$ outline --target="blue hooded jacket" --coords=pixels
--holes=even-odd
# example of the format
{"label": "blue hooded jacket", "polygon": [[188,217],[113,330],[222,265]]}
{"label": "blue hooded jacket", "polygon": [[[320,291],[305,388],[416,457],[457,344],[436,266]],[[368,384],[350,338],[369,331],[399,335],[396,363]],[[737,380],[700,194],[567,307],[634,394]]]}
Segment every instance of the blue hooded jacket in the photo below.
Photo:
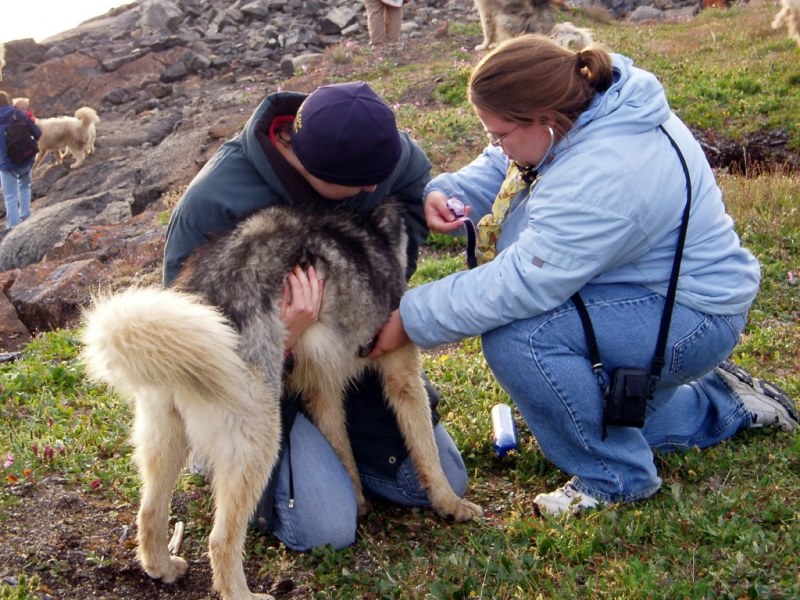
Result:
{"label": "blue hooded jacket", "polygon": [[[754,256],[742,247],[723,204],[722,195],[702,149],[683,122],[670,110],[663,88],[654,75],[633,66],[631,59],[613,54],[613,86],[596,97],[550,154],[533,189],[522,190],[513,200],[499,236],[497,257],[487,264],[408,291],[401,300],[400,313],[409,338],[424,348],[478,335],[517,320],[536,316],[558,307],[587,284],[628,283],[642,285],[666,296],[686,195],[686,181],[676,152],[658,126],[662,125],[675,140],[689,166],[693,200],[676,301],[700,312],[730,315],[746,312],[757,293],[761,270]],[[507,171],[508,159],[499,148],[488,146],[479,157],[456,173],[437,176],[426,187],[425,194],[435,189],[473,206],[472,217],[476,222],[489,211]]]}

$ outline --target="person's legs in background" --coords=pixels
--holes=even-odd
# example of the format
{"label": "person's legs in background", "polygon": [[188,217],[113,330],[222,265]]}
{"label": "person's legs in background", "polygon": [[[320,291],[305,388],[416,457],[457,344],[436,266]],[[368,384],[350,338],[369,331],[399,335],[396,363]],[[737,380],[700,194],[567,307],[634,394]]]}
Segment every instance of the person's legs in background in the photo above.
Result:
{"label": "person's legs in background", "polygon": [[20,222],[19,199],[19,182],[15,173],[10,171],[0,170],[0,186],[2,186],[6,212],[6,228],[9,229],[16,227]]}
{"label": "person's legs in background", "polygon": [[401,27],[403,18],[403,7],[391,7],[387,6],[384,15],[386,35],[386,41],[390,44],[397,44],[400,40]]}
{"label": "person's legs in background", "polygon": [[367,23],[371,47],[380,46],[387,44],[387,29],[385,21],[386,5],[379,0],[364,0],[367,18]]}
{"label": "person's legs in background", "polygon": [[31,213],[31,201],[32,197],[31,178],[31,170],[30,168],[23,172],[18,173],[19,213],[20,220],[23,221],[27,219]]}

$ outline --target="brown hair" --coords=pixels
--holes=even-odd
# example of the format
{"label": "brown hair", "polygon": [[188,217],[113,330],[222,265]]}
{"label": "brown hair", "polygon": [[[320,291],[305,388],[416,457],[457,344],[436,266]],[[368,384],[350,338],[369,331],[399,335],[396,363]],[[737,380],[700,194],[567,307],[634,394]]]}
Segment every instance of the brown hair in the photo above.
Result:
{"label": "brown hair", "polygon": [[0,106],[11,106],[11,102],[10,98],[6,92],[2,91],[0,91]]}
{"label": "brown hair", "polygon": [[554,117],[556,133],[562,136],[570,129],[580,114],[586,109],[596,93],[608,90],[613,80],[611,56],[603,46],[594,44],[578,52],[561,46],[549,38],[540,35],[528,34],[508,40],[484,57],[473,70],[469,83],[469,101],[477,108],[494,114],[504,119],[522,124],[529,124],[544,113]]}

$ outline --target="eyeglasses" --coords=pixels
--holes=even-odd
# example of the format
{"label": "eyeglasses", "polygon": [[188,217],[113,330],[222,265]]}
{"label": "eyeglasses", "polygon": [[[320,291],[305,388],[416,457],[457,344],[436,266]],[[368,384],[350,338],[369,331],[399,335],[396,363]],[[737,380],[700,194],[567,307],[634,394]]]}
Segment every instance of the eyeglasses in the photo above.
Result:
{"label": "eyeglasses", "polygon": [[487,132],[487,136],[490,144],[493,146],[498,147],[502,145],[503,140],[521,126],[519,123],[510,130],[503,134],[499,136],[493,133]]}

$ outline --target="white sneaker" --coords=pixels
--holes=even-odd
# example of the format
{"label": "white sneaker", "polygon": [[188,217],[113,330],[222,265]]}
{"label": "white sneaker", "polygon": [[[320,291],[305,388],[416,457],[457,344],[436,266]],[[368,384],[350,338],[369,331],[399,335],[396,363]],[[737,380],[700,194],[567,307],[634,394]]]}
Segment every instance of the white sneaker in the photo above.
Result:
{"label": "white sneaker", "polygon": [[759,428],[767,426],[776,426],[787,432],[793,432],[798,426],[798,413],[793,401],[781,388],[769,382],[754,378],[745,370],[731,361],[726,359],[715,371],[718,376],[723,379],[733,393],[744,405],[751,415],[751,421],[750,428]]}
{"label": "white sneaker", "polygon": [[579,491],[571,480],[563,486],[549,493],[538,494],[534,499],[534,509],[540,512],[555,516],[569,511],[573,513],[577,513],[582,509],[593,508],[597,507],[599,503],[597,499]]}

